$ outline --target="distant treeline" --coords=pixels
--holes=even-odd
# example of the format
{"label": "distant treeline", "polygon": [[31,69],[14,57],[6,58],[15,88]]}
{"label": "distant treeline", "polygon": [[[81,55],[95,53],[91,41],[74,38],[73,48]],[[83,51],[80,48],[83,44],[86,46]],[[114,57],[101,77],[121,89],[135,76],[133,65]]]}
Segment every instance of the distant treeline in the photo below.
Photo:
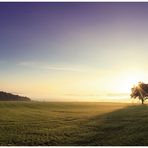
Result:
{"label": "distant treeline", "polygon": [[9,93],[5,93],[7,92],[0,91],[0,101],[31,101],[31,99],[27,97],[16,95]]}

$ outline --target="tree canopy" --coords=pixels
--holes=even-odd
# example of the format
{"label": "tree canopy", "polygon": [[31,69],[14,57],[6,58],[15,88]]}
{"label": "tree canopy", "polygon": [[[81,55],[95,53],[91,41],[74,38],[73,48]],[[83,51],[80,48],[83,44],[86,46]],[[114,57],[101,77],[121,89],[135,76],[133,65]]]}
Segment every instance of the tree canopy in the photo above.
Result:
{"label": "tree canopy", "polygon": [[142,105],[147,98],[148,100],[147,96],[148,98],[148,84],[146,84],[142,82],[138,82],[138,84],[133,86],[131,89],[131,96],[130,94],[131,98],[132,98],[136,99],[137,97],[140,101],[141,99]]}

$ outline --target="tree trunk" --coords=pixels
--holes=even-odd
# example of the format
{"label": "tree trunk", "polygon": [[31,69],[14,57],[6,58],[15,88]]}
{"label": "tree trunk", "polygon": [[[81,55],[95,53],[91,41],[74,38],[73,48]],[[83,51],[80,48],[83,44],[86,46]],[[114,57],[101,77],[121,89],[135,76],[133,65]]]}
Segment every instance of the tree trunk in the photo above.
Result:
{"label": "tree trunk", "polygon": [[142,104],[144,104],[144,99],[142,97],[141,102],[142,100]]}

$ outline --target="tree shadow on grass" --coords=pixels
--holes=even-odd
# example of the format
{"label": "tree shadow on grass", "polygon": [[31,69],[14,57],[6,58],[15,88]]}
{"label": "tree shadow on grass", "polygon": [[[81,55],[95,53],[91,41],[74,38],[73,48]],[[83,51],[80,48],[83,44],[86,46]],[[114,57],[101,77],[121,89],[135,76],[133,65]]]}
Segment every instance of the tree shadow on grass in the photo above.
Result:
{"label": "tree shadow on grass", "polygon": [[85,132],[82,133],[79,140],[75,141],[76,143],[73,145],[86,145],[111,146],[141,146],[148,145],[148,106],[146,105],[137,105],[133,106],[129,106],[123,109],[118,110],[110,113],[105,114],[101,116],[97,116],[89,120],[83,127],[84,130],[85,128]]}
{"label": "tree shadow on grass", "polygon": [[[9,135],[6,131],[6,134],[2,133],[0,135],[0,144],[2,145],[33,146],[40,146],[38,145],[47,146],[85,146],[91,146],[95,145],[100,146],[144,146],[148,145],[148,105],[136,105],[134,106],[130,106],[108,113],[103,115],[99,115],[92,118],[81,120],[73,121],[66,125],[64,123],[60,123],[63,124],[57,128],[51,130],[48,125],[48,124],[35,127],[31,127],[34,130],[30,130],[30,125],[22,126],[18,125],[19,130],[17,130],[23,134],[13,133],[16,129],[16,125],[8,126],[9,131]],[[2,130],[5,132],[7,129]]]}

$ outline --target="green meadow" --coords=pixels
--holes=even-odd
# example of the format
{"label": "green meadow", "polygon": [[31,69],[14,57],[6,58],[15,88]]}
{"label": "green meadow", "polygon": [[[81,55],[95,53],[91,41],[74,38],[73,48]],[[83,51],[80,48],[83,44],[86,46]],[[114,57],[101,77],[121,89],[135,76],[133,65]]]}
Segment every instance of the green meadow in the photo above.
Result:
{"label": "green meadow", "polygon": [[86,145],[91,146],[96,145],[101,146],[140,145],[148,145],[148,105],[138,105],[119,103],[58,103],[36,102],[0,102],[0,145],[3,146],[51,146],[84,146]]}

